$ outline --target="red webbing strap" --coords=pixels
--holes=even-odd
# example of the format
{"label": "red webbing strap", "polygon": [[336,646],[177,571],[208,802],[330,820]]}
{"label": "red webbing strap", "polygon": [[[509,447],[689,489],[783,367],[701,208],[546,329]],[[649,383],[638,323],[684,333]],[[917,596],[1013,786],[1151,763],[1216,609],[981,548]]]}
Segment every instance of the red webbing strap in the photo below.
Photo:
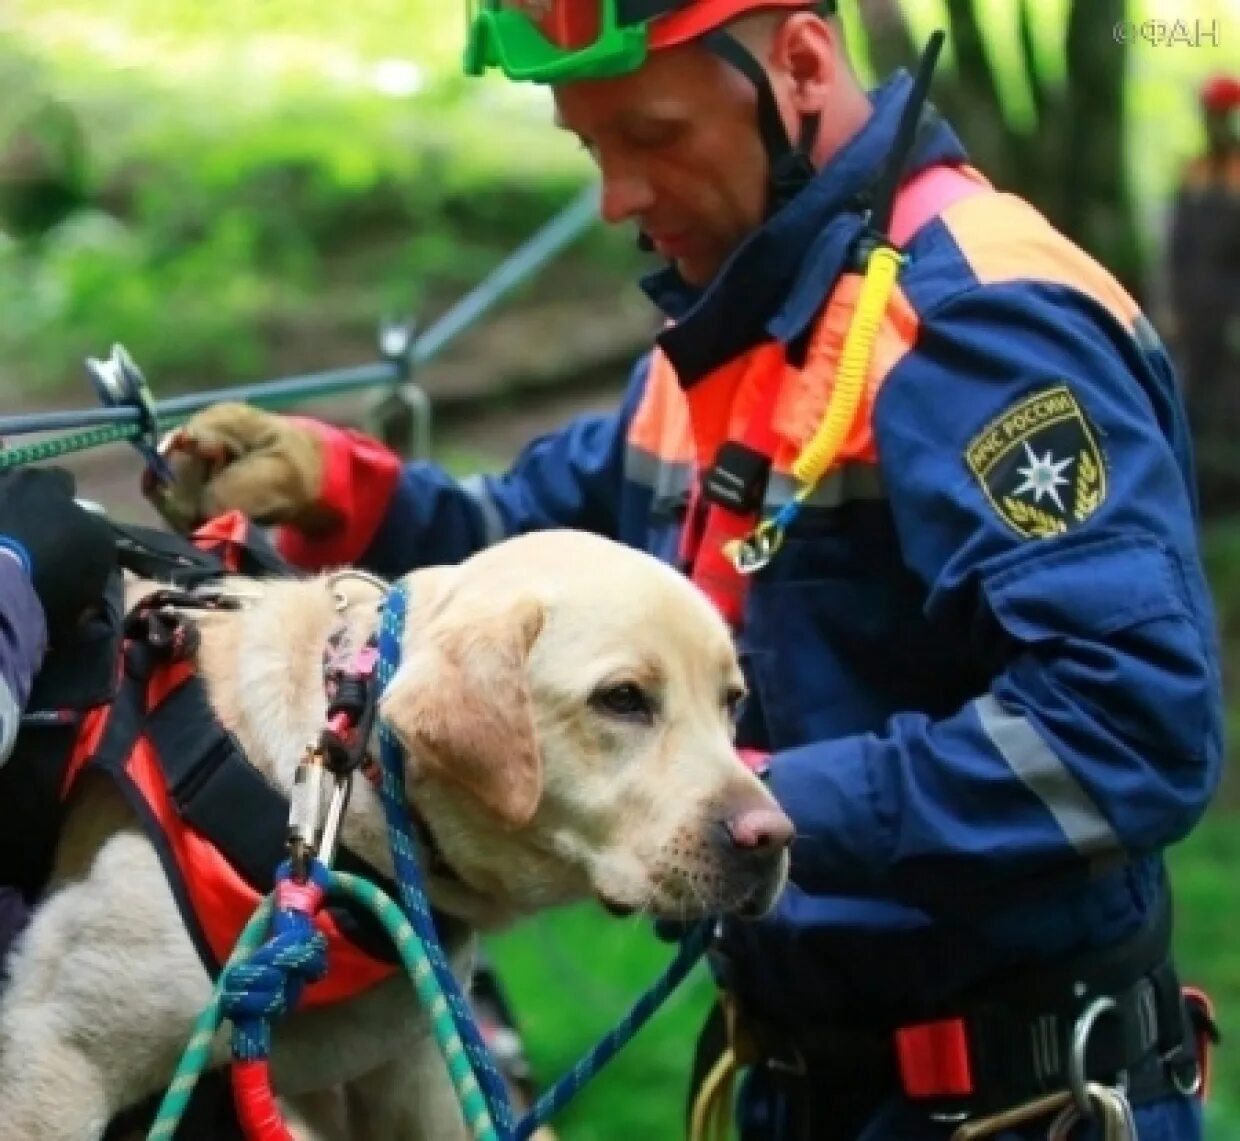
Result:
{"label": "red webbing strap", "polygon": [[[725,544],[748,535],[759,520],[761,510],[740,514],[714,502],[702,503],[701,477],[693,485],[680,552],[682,565],[688,569],[692,580],[711,600],[731,627],[739,626],[744,607],[747,582],[724,552]],[[764,377],[753,412],[742,433],[739,443],[769,459],[775,451],[777,436],[774,429],[774,416],[780,385],[780,376]]]}
{"label": "red webbing strap", "polygon": [[248,1061],[234,1061],[231,1067],[231,1084],[239,1122],[248,1141],[294,1141],[293,1134],[289,1131],[273,1092],[267,1058]]}
{"label": "red webbing strap", "polygon": [[911,1099],[934,1099],[969,1096],[974,1090],[966,1024],[963,1019],[956,1018],[899,1028],[895,1034],[895,1044],[903,1091]]}

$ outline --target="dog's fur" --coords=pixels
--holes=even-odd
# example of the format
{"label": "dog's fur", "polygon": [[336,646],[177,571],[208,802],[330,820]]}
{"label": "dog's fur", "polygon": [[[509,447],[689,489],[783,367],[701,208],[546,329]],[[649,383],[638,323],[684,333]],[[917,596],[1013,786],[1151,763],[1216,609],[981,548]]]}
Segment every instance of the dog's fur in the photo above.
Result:
{"label": "dog's fur", "polygon": [[[594,896],[614,911],[688,917],[721,911],[762,912],[782,888],[790,826],[761,784],[736,760],[728,709],[743,684],[727,629],[695,588],[650,557],[577,532],[543,532],[496,546],[459,565],[412,573],[402,664],[380,707],[408,751],[407,786],[454,876],[429,880],[434,904],[476,930],[493,929],[537,910]],[[0,1133],[6,1141],[87,1141],[98,1137],[114,1113],[164,1087],[210,989],[151,844],[106,778],[86,779],[69,807],[59,845],[54,883],[12,959],[12,978],[0,1006]],[[251,599],[244,611],[205,615],[198,661],[217,714],[269,781],[288,791],[298,759],[324,723],[323,647],[343,621],[353,644],[363,644],[377,626],[377,588],[347,576],[297,581],[229,581],[227,588]],[[406,979],[397,977],[347,1002],[293,1014],[277,1025],[272,1063],[277,1088],[311,1115],[316,1098],[345,1082],[349,1138],[446,1140],[466,1136],[443,1067]],[[343,842],[390,875],[381,808],[368,783],[358,781],[343,831]],[[456,947],[454,966],[466,972],[471,948]],[[226,1034],[220,1033],[214,1061],[226,1062]]]}

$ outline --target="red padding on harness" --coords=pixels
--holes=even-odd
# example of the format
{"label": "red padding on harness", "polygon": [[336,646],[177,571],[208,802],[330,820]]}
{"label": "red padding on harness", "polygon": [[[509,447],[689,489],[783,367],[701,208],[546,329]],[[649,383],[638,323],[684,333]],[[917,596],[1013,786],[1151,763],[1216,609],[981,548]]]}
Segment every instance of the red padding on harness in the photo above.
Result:
{"label": "red padding on harness", "polygon": [[895,1043],[904,1092],[909,1098],[922,1099],[969,1096],[973,1091],[973,1085],[966,1026],[960,1018],[903,1027],[895,1032]]}
{"label": "red padding on harness", "polygon": [[296,1141],[285,1123],[272,1090],[267,1059],[234,1062],[231,1068],[231,1083],[238,1117],[247,1141]]}
{"label": "red padding on harness", "polygon": [[248,518],[239,510],[233,510],[207,520],[190,535],[192,542],[201,549],[215,554],[223,561],[227,570],[236,574],[240,569],[239,549],[244,548],[249,531]]}

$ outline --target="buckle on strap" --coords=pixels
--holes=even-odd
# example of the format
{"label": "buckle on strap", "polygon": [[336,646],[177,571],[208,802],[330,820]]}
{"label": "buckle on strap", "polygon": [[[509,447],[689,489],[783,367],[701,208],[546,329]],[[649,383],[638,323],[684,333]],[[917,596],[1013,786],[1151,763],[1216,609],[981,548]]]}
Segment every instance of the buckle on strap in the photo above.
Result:
{"label": "buckle on strap", "polygon": [[1082,1112],[1089,1112],[1088,1083],[1121,1084],[1135,1103],[1196,1083],[1197,1054],[1172,966],[1166,964],[1118,991],[1075,995],[1063,1002],[1022,1009],[1014,998],[1012,1005],[986,1004],[958,1016],[899,1028],[894,1037],[902,1090],[910,1100],[931,1104],[929,1108],[966,1112],[970,1117],[1003,1111],[1057,1091],[1066,1091]]}
{"label": "buckle on strap", "polygon": [[741,515],[756,514],[762,506],[771,467],[771,458],[760,451],[739,441],[727,440],[720,446],[713,464],[702,480],[702,494],[706,500]]}

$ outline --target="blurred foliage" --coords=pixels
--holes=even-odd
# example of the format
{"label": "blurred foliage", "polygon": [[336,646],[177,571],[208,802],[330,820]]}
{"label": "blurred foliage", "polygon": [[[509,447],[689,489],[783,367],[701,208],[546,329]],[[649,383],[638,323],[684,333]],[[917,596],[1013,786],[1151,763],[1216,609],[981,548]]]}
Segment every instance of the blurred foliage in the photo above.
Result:
{"label": "blurred foliage", "polygon": [[[306,0],[228,0],[207,6],[186,0],[10,0],[0,8],[0,211],[10,238],[0,237],[0,342],[9,390],[80,382],[80,359],[126,340],[162,389],[327,366],[372,356],[374,327],[383,313],[428,315],[472,283],[590,176],[587,160],[551,128],[547,93],[527,86],[464,80],[457,71],[465,8],[426,0],[365,0],[329,7]],[[943,23],[952,33],[934,93],[984,166],[1003,184],[1020,189],[1136,285],[1140,258],[1158,243],[1136,239],[1126,172],[1131,159],[1149,235],[1148,190],[1165,188],[1193,138],[1192,87],[1219,53],[1147,46],[1128,56],[1113,41],[1121,0],[865,0],[843,6],[863,69],[871,80],[896,64],[911,66],[929,28]],[[626,236],[598,232],[583,246],[590,272],[623,277],[635,265]],[[1176,3],[1179,15],[1220,20],[1231,35],[1234,0]],[[1177,145],[1131,145],[1154,118],[1178,123]],[[1136,18],[1169,0],[1129,0],[1127,14]]]}
{"label": "blurred foliage", "polygon": [[[1139,299],[1156,291],[1163,237],[1163,210],[1182,165],[1201,143],[1201,130],[1196,108],[1196,88],[1212,68],[1234,67],[1235,44],[1240,38],[1240,4],[1235,0],[866,0],[853,20],[873,72],[879,75],[914,58],[932,27],[941,26],[950,32],[932,96],[962,136],[976,165],[1001,187],[1026,196],[1064,232],[1104,262]],[[1196,44],[1155,43],[1153,37],[1122,43],[1116,29],[1153,31],[1159,21],[1164,30],[1176,23]]]}
{"label": "blurred foliage", "polygon": [[[0,15],[0,156],[0,202],[10,239],[0,239],[0,354],[9,364],[8,384],[27,390],[77,377],[81,357],[126,341],[163,389],[370,358],[377,319],[386,314],[427,314],[461,293],[581,187],[590,174],[585,158],[549,127],[549,103],[490,85],[465,85],[448,60],[447,39],[418,34],[438,26],[425,3],[395,36],[401,5],[372,1],[336,19],[304,4],[227,5],[208,21],[197,4],[110,4],[105,17],[88,4],[21,5]],[[628,253],[628,242],[599,232],[584,243],[584,255],[599,272]],[[418,44],[418,61],[382,53]]]}

